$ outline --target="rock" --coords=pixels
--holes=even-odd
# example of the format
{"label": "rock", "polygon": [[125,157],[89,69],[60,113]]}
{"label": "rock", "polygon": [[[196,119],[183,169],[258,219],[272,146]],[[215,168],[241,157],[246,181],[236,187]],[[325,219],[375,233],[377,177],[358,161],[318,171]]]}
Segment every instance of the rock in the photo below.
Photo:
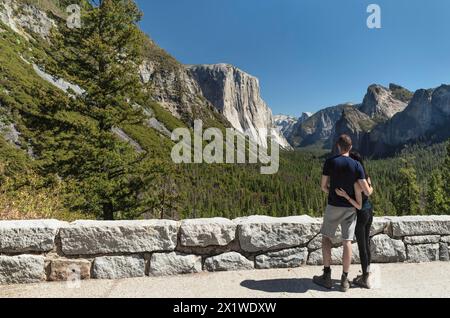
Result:
{"label": "rock", "polygon": [[450,216],[408,216],[402,217],[391,218],[392,223],[393,235],[396,237],[410,236],[429,235],[450,235]]}
{"label": "rock", "polygon": [[56,77],[45,72],[38,66],[34,64],[33,63],[33,68],[37,75],[54,86],[68,94],[71,91],[75,93],[76,95],[80,95],[84,94],[85,90],[76,85],[64,80],[64,79]]}
{"label": "rock", "polygon": [[242,255],[236,252],[231,252],[212,257],[206,259],[205,264],[205,269],[211,272],[224,271],[228,271],[249,270],[254,269],[254,263],[246,258]]}
{"label": "rock", "polygon": [[[380,157],[393,154],[398,150],[403,148],[405,144],[416,142],[425,136],[437,134],[444,140],[450,137],[450,130],[441,128],[446,127],[450,124],[450,104],[448,101],[450,94],[450,85],[443,85],[434,89],[421,89],[417,90],[405,110],[399,113],[388,121],[377,126],[371,131],[366,141],[368,148],[364,155]],[[435,233],[422,233],[425,234],[437,234]],[[401,211],[405,213],[409,213],[409,211]]]}
{"label": "rock", "polygon": [[196,81],[202,91],[204,97],[220,111],[228,120],[236,130],[242,133],[249,132],[251,138],[264,147],[267,147],[267,139],[272,128],[278,143],[285,148],[291,148],[289,144],[282,134],[275,127],[271,110],[263,100],[260,94],[260,88],[258,79],[231,65],[225,64],[217,64],[213,65],[198,65],[188,66],[188,71]]}
{"label": "rock", "polygon": [[428,235],[426,236],[413,236],[405,237],[404,239],[404,243],[409,245],[426,244],[432,244],[439,243],[441,238],[439,235]]}
{"label": "rock", "polygon": [[391,239],[388,235],[383,234],[375,236],[371,239],[371,245],[372,263],[389,263],[404,262],[406,259],[406,253],[405,244],[400,240]]}
{"label": "rock", "polygon": [[416,263],[437,261],[439,260],[440,246],[439,244],[422,244],[420,245],[407,245],[407,258],[408,262]]}
{"label": "rock", "polygon": [[370,236],[372,237],[379,234],[387,234],[386,232],[388,231],[391,223],[389,219],[384,217],[375,217],[372,225],[371,230]]}
{"label": "rock", "polygon": [[295,248],[293,249],[284,250],[277,252],[270,252],[266,254],[260,255],[255,258],[255,267],[259,269],[282,268],[290,268],[299,267],[305,264],[307,260],[308,256],[308,248]]}
{"label": "rock", "polygon": [[450,236],[442,236],[441,238],[441,242],[445,243],[450,244]]}
{"label": "rock", "polygon": [[446,243],[440,243],[439,256],[440,261],[450,261],[449,248],[448,244]]}
{"label": "rock", "polygon": [[56,259],[51,261],[50,268],[49,281],[62,281],[79,280],[83,280],[90,279],[91,262],[87,260],[79,259],[81,260],[71,259]]}
{"label": "rock", "polygon": [[146,221],[77,221],[61,229],[60,232],[63,252],[67,255],[91,255],[121,253],[138,253],[160,251],[173,251],[177,244],[177,235],[179,226],[179,222],[164,220],[150,220]]}
{"label": "rock", "polygon": [[385,121],[391,118],[396,114],[403,111],[407,107],[407,102],[397,99],[395,92],[390,89],[384,87],[380,85],[371,85],[368,89],[362,104],[360,107],[360,111],[366,114],[371,118],[380,121]]}
{"label": "rock", "polygon": [[156,253],[152,255],[150,262],[150,274],[156,276],[162,276],[182,274],[197,273],[202,272],[202,257],[194,255],[185,255],[178,253],[173,252],[168,254],[162,253]]}
{"label": "rock", "polygon": [[145,261],[143,257],[139,256],[108,256],[104,257],[98,257],[94,259],[92,274],[93,274],[93,278],[100,279],[119,279],[126,278],[141,277],[145,276]]}
{"label": "rock", "polygon": [[16,253],[39,252],[47,252],[53,250],[55,247],[55,238],[60,227],[66,226],[69,223],[52,220],[35,220],[33,221],[0,221],[0,253]]}
{"label": "rock", "polygon": [[[323,257],[322,250],[317,250],[310,253],[308,259],[307,264],[310,265],[323,265]],[[332,265],[342,265],[343,255],[343,246],[339,246],[341,247],[332,248]],[[352,247],[352,263],[355,264],[360,263],[359,251],[358,248],[357,244],[353,244]]]}
{"label": "rock", "polygon": [[45,259],[43,256],[25,255],[20,255],[18,256],[0,256],[0,284],[20,284],[37,283],[45,280]]}
{"label": "rock", "polygon": [[241,247],[245,252],[261,252],[284,249],[303,246],[309,242],[319,233],[321,226],[320,222],[308,216],[302,216],[282,218],[274,218],[263,216],[251,216],[253,217],[243,218],[235,220],[238,225],[238,235]]}
{"label": "rock", "polygon": [[226,246],[235,239],[237,224],[227,219],[221,218],[214,218],[212,219],[204,219],[188,220],[182,221],[180,229],[180,235],[181,245],[185,246],[194,247],[221,246]]}

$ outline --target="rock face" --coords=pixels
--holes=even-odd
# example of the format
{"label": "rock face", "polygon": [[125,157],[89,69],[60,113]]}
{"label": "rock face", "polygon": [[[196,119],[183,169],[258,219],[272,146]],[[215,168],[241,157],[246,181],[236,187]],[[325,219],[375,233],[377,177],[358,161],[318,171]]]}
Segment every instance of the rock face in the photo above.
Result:
{"label": "rock face", "polygon": [[396,114],[403,111],[407,107],[407,102],[403,101],[397,98],[401,98],[397,93],[402,90],[408,91],[403,88],[397,85],[391,84],[390,88],[394,89],[392,90],[384,87],[380,85],[371,85],[368,89],[363,101],[359,109],[363,113],[364,113],[370,118],[378,122],[385,121],[391,118]]}
{"label": "rock face", "polygon": [[446,235],[450,234],[450,216],[405,216],[407,217],[392,218],[392,227],[394,237],[412,236],[435,235]]}
{"label": "rock face", "polygon": [[173,252],[168,254],[160,253],[156,253],[152,255],[150,262],[150,274],[154,276],[162,276],[182,274],[197,273],[202,272],[202,260],[201,256],[191,255],[185,255]]}
{"label": "rock face", "polygon": [[292,268],[299,267],[305,264],[308,258],[308,248],[295,248],[276,252],[270,252],[266,254],[260,255],[255,258],[255,262],[256,268],[260,269],[281,268]]}
{"label": "rock face", "polygon": [[87,260],[79,259],[81,260],[65,259],[57,259],[51,261],[50,268],[49,281],[60,281],[81,280],[90,279],[91,262]]}
{"label": "rock face", "polygon": [[33,5],[23,4],[19,7],[16,1],[8,0],[2,0],[0,3],[0,21],[9,27],[14,31],[29,39],[31,34],[36,34],[44,39],[48,39],[52,28],[56,26],[53,20],[48,17],[46,13],[40,10]]}
{"label": "rock face", "polygon": [[173,116],[186,122],[192,126],[195,119],[211,120],[221,122],[227,127],[231,126],[203,96],[199,86],[188,71],[185,66],[181,64],[150,40],[145,47],[145,61],[140,67],[140,74],[142,82],[151,87],[151,94],[154,100],[170,112]]}
{"label": "rock face", "polygon": [[339,120],[345,107],[352,107],[352,104],[342,104],[335,106],[326,108],[316,113],[306,120],[302,122],[297,122],[293,128],[292,133],[288,138],[288,140],[293,147],[303,147],[319,143],[329,143],[330,138],[333,136],[336,124]]}
{"label": "rock face", "polygon": [[271,135],[273,135],[281,147],[290,148],[289,144],[281,133],[276,130],[273,121],[272,112],[260,96],[260,88],[258,79],[231,65],[225,64],[216,64],[212,65],[200,65],[188,66],[188,70],[198,84],[202,91],[203,96],[210,102],[225,116],[235,129],[242,133],[247,133],[262,146],[267,147],[267,138]]}
{"label": "rock face", "polygon": [[224,271],[249,270],[254,268],[254,263],[246,258],[242,255],[236,252],[231,252],[223,254],[205,259],[205,269],[211,272]]}
{"label": "rock face", "polygon": [[180,231],[180,238],[182,246],[195,247],[220,246],[226,246],[235,239],[237,224],[227,219],[221,218],[214,218],[212,219],[206,219],[188,220],[182,221]]}
{"label": "rock face", "polygon": [[284,115],[277,115],[273,116],[274,125],[278,128],[286,139],[289,139],[293,132],[295,126],[300,124],[304,122],[308,119],[314,114],[311,113],[303,113],[301,117],[300,118],[296,118],[292,116]]}
{"label": "rock face", "polygon": [[45,260],[43,256],[25,255],[21,255],[12,257],[0,255],[0,284],[12,284],[33,283],[37,283],[45,279]]}
{"label": "rock face", "polygon": [[345,134],[349,135],[352,139],[355,149],[359,150],[364,147],[365,143],[366,135],[377,123],[373,120],[366,114],[354,107],[345,107],[342,113],[340,120],[336,123],[335,128],[334,134],[331,141],[333,146],[340,135]]}
{"label": "rock face", "polygon": [[440,244],[421,244],[419,245],[407,245],[407,258],[408,262],[412,262],[416,263],[438,261],[440,258]]}
{"label": "rock face", "polygon": [[58,232],[59,228],[67,225],[67,223],[54,220],[38,220],[34,221],[0,221],[0,253],[15,253],[38,252],[48,252],[55,248],[55,238]]}
{"label": "rock face", "polygon": [[117,279],[137,277],[141,277],[145,276],[145,261],[143,257],[137,256],[108,256],[106,257],[101,257],[95,258],[93,265],[93,277],[97,279]]}
{"label": "rock face", "polygon": [[137,253],[159,251],[170,251],[175,249],[177,242],[177,236],[179,223],[174,221],[160,220],[150,220],[148,221],[118,221],[114,222],[90,221],[77,221],[61,229],[60,233],[62,245],[62,251],[67,255],[89,255],[119,253]]}
{"label": "rock face", "polygon": [[240,244],[242,249],[247,252],[261,252],[281,249],[286,248],[298,247],[306,244],[315,237],[320,230],[321,223],[311,217],[305,216],[282,218],[274,218],[259,216],[255,216],[236,220],[238,224],[238,232]]}
{"label": "rock face", "polygon": [[389,263],[404,262],[406,259],[406,253],[405,244],[400,240],[391,239],[388,235],[382,234],[376,236],[371,239],[371,247],[372,261],[375,263]]}
{"label": "rock face", "polygon": [[417,91],[409,104],[403,112],[399,113],[387,122],[376,127],[370,134],[366,154],[379,156],[388,155],[402,146],[410,142],[414,142],[426,136],[427,140],[446,140],[450,135],[450,131],[446,128],[450,122],[450,85],[443,85],[433,90],[428,90],[422,89]]}

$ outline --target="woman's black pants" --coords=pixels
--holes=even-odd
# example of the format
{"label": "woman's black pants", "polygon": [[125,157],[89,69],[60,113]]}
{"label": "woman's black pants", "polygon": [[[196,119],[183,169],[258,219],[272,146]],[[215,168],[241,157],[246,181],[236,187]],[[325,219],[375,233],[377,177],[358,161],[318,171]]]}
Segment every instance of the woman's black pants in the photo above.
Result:
{"label": "woman's black pants", "polygon": [[363,274],[367,274],[371,263],[370,240],[370,232],[373,221],[373,208],[358,211],[357,224],[355,232],[357,240],[361,262]]}

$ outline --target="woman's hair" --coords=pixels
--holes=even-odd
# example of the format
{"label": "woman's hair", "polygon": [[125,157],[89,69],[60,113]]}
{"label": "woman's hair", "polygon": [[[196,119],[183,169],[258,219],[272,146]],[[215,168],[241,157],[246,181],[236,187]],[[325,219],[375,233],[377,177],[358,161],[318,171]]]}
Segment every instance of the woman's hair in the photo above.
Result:
{"label": "woman's hair", "polygon": [[352,160],[358,161],[362,166],[367,180],[368,178],[369,180],[369,176],[365,167],[363,159],[360,153],[356,151],[351,151],[350,154],[350,158],[354,159]]}

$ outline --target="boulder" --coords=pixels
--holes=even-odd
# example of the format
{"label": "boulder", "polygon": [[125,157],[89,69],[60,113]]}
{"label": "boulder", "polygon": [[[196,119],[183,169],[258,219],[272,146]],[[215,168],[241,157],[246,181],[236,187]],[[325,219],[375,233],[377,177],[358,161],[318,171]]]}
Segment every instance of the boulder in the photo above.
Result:
{"label": "boulder", "polygon": [[138,253],[160,251],[173,251],[177,244],[177,235],[179,226],[179,222],[164,220],[149,220],[145,221],[77,221],[61,229],[60,233],[63,253],[67,255],[91,255],[121,253]]}
{"label": "boulder", "polygon": [[240,244],[242,249],[247,252],[263,252],[305,246],[319,233],[321,226],[320,222],[308,216],[301,216],[281,218],[275,218],[263,216],[251,216],[253,217],[241,218],[234,221],[238,224],[238,235]]}
{"label": "boulder", "polygon": [[181,246],[194,247],[221,246],[226,246],[235,239],[237,224],[227,219],[221,218],[213,218],[211,219],[205,219],[185,220],[181,222],[180,233]]}
{"label": "boulder", "polygon": [[231,252],[223,254],[205,259],[205,269],[211,272],[224,271],[228,271],[249,270],[254,269],[254,263],[242,255],[236,252]]}
{"label": "boulder", "polygon": [[292,268],[299,267],[305,264],[307,260],[308,256],[308,248],[296,248],[292,249],[283,250],[278,252],[270,252],[266,254],[260,255],[255,258],[255,264],[256,268],[260,269],[281,268]]}
{"label": "boulder", "polygon": [[[308,265],[323,265],[323,257],[322,250],[317,250],[310,253],[307,262]],[[332,248],[332,265],[342,265],[343,257],[343,246],[339,246],[341,247]],[[352,247],[352,264],[356,264],[360,263],[359,251],[357,245],[358,244],[353,244]]]}
{"label": "boulder", "polygon": [[145,276],[145,261],[143,257],[139,256],[108,256],[104,257],[98,257],[94,259],[93,268],[92,270],[93,278],[100,279],[117,279],[137,277],[141,277]]}
{"label": "boulder", "polygon": [[450,235],[450,216],[406,216],[404,217],[397,217],[391,218],[393,235],[395,237],[413,236],[432,235]]}
{"label": "boulder", "polygon": [[51,261],[50,268],[49,281],[62,281],[79,280],[83,280],[90,279],[91,262],[87,260],[79,259],[56,259]]}
{"label": "boulder", "polygon": [[45,259],[43,256],[27,255],[20,255],[18,256],[0,256],[0,284],[20,284],[37,283],[45,280]]}
{"label": "boulder", "polygon": [[385,234],[379,234],[381,235],[374,236],[371,240],[371,245],[372,263],[389,263],[404,262],[406,259],[406,253],[405,244],[400,240],[396,240],[391,238]]}
{"label": "boulder", "polygon": [[0,253],[22,253],[47,252],[53,250],[55,247],[55,238],[60,227],[65,227],[68,223],[54,220],[35,220],[31,221],[0,221]]}
{"label": "boulder", "polygon": [[415,263],[427,262],[438,261],[440,257],[440,244],[422,244],[420,245],[407,245],[407,258],[408,262]]}
{"label": "boulder", "polygon": [[428,235],[424,236],[409,236],[404,238],[404,243],[408,245],[427,244],[435,244],[440,242],[441,237],[438,235]]}
{"label": "boulder", "polygon": [[170,253],[154,253],[151,258],[150,263],[150,275],[157,276],[164,276],[173,275],[194,273],[198,273],[202,271],[202,257],[194,255],[186,255],[174,252]]}

